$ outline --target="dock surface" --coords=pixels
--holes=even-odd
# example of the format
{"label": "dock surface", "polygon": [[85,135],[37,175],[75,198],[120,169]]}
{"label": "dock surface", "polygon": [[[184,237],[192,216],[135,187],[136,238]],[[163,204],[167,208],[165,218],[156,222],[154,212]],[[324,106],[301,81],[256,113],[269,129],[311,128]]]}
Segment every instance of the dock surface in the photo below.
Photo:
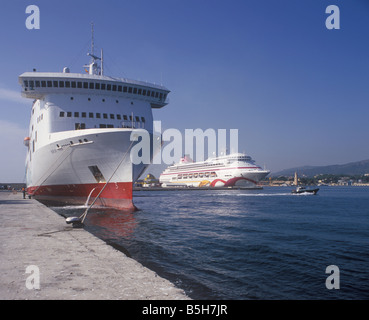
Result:
{"label": "dock surface", "polygon": [[[189,299],[183,291],[167,280],[160,277],[154,272],[110,246],[83,229],[73,228],[65,223],[65,219],[47,207],[32,199],[23,199],[22,193],[0,192],[0,300],[94,300],[98,299],[147,300],[178,300]],[[37,279],[39,279],[39,288],[37,288]]]}

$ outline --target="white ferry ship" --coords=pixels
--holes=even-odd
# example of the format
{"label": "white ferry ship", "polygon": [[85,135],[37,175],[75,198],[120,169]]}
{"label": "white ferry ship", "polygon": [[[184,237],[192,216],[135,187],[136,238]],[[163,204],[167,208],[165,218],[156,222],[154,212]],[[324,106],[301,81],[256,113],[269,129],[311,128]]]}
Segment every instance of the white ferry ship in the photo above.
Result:
{"label": "white ferry ship", "polygon": [[98,196],[96,204],[111,207],[130,210],[135,208],[132,201],[132,182],[136,181],[148,164],[132,165],[130,158],[130,152],[133,143],[130,139],[131,133],[145,129],[149,132],[152,139],[153,127],[152,108],[161,108],[168,104],[167,96],[170,91],[163,86],[129,79],[108,77],[103,74],[103,59],[94,55],[92,45],[91,63],[84,66],[86,73],[72,73],[65,67],[62,72],[26,72],[19,76],[19,82],[22,87],[22,96],[33,100],[29,130],[29,136],[24,139],[24,143],[28,148],[26,159],[26,172],[27,192],[33,197],[44,202],[57,202],[63,204],[84,204],[89,196],[91,202]]}
{"label": "white ferry ship", "polygon": [[239,187],[252,188],[257,186],[258,182],[267,176],[271,172],[268,170],[264,170],[256,164],[252,158],[242,153],[233,154],[216,157],[200,162],[193,162],[191,158],[186,156],[180,159],[179,163],[173,165],[167,168],[160,176],[159,180],[163,187],[173,187],[177,186],[196,187]]}

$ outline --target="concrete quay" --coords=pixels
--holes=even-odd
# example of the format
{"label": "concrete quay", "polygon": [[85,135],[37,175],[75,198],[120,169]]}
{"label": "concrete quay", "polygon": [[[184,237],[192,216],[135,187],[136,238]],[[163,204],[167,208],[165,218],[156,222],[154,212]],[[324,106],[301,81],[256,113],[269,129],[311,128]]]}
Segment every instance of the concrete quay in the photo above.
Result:
{"label": "concrete quay", "polygon": [[[177,288],[173,284],[107,244],[83,229],[78,229],[66,224],[64,218],[45,206],[33,199],[23,199],[22,193],[0,192],[0,299],[5,300],[114,300],[184,300],[189,299],[183,291]],[[39,279],[39,288],[36,287]]]}

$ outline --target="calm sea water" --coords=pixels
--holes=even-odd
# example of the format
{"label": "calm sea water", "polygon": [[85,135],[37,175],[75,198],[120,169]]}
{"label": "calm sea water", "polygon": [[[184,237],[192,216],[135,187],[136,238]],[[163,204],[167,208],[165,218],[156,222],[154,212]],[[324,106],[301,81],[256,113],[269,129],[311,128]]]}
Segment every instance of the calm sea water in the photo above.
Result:
{"label": "calm sea water", "polygon": [[[267,188],[260,190],[241,191],[237,190],[191,191],[143,191],[134,193],[134,203],[140,210],[133,213],[122,213],[116,210],[95,208],[90,211],[85,221],[86,229],[185,290],[190,297],[196,299],[369,299],[369,187],[322,187],[317,195],[292,195],[289,187]],[[328,290],[325,283],[328,276],[325,272],[328,265],[336,265],[339,269],[339,289]],[[80,214],[85,210],[80,207],[52,208],[59,213],[68,216]]]}

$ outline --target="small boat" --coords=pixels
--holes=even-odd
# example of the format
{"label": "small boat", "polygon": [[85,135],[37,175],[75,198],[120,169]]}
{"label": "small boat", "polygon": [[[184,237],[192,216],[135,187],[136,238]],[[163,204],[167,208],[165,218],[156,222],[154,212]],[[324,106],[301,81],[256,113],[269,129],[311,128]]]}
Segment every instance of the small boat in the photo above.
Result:
{"label": "small boat", "polygon": [[295,194],[309,193],[313,193],[315,196],[319,190],[319,188],[311,189],[307,189],[304,187],[298,187],[294,190],[292,190],[292,193]]}

